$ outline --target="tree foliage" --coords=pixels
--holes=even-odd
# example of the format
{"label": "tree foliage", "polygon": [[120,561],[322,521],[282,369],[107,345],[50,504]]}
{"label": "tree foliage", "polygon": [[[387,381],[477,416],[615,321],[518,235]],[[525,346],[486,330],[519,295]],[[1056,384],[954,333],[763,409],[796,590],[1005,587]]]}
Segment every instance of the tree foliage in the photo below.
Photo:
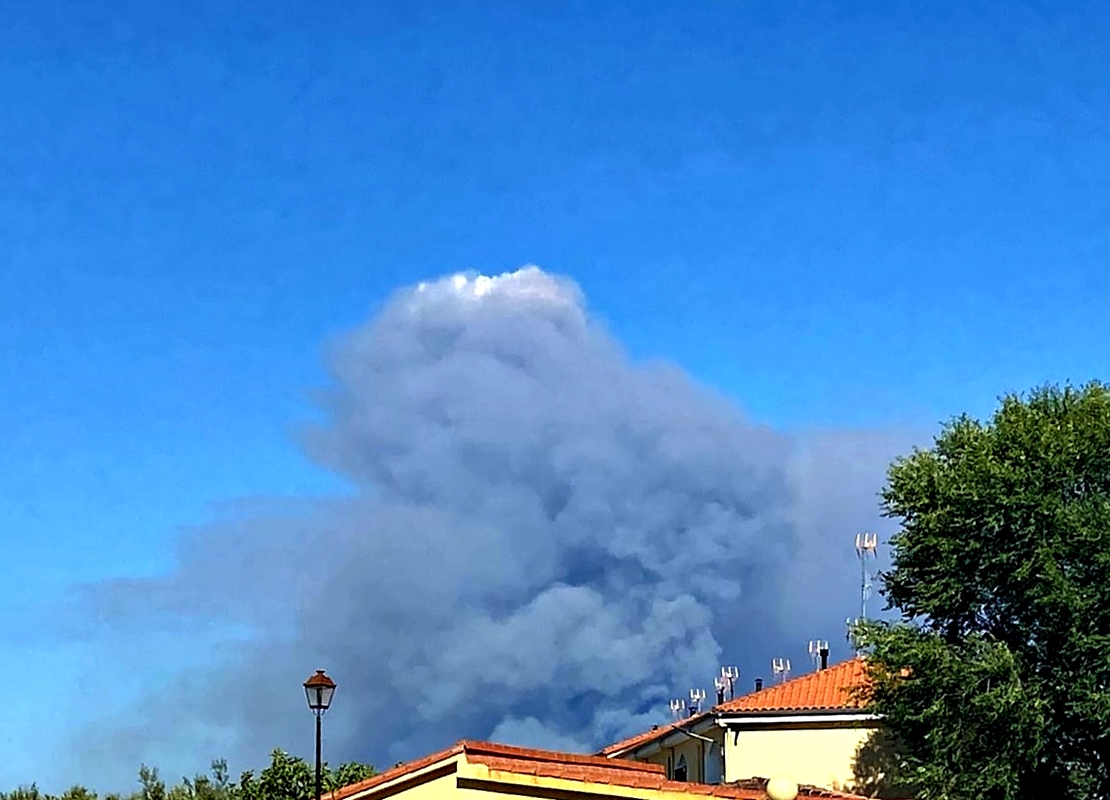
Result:
{"label": "tree foliage", "polygon": [[[243,772],[238,781],[230,780],[227,762],[223,760],[212,761],[210,773],[182,779],[178,784],[168,787],[155,768],[141,765],[138,775],[139,789],[125,797],[109,794],[103,800],[315,800],[315,768],[304,760],[277,749],[271,753],[271,763],[257,774],[250,770]],[[329,792],[358,782],[374,774],[373,766],[351,761],[332,770],[326,763],[322,765],[322,792]],[[98,795],[82,786],[75,786],[58,796],[43,793],[33,784],[7,793],[0,792],[0,800],[98,800]]]}
{"label": "tree foliage", "polygon": [[869,652],[871,683],[864,696],[899,743],[897,769],[901,783],[911,785],[921,798],[1110,798],[1110,387],[1095,382],[1081,388],[1047,387],[1022,396],[1007,396],[988,423],[962,416],[944,427],[932,446],[893,463],[883,495],[884,513],[901,520],[901,530],[892,538],[893,566],[881,579],[888,606],[901,612],[901,622],[865,624],[856,630],[858,643]]}

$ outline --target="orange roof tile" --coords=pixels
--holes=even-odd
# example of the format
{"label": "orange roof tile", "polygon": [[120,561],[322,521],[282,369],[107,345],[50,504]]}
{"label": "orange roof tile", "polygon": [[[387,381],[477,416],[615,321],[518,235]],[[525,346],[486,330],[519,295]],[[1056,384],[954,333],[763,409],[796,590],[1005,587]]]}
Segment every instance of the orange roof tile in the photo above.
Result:
{"label": "orange roof tile", "polygon": [[866,664],[862,658],[857,657],[827,668],[801,676],[725,702],[713,710],[719,713],[752,712],[801,712],[846,710],[859,708],[860,704],[852,695],[852,690],[862,685],[866,679]]}
{"label": "orange roof tile", "polygon": [[[484,764],[490,771],[507,774],[552,778],[578,782],[660,790],[682,794],[726,798],[730,800],[765,800],[766,779],[758,779],[718,785],[678,782],[667,779],[662,765],[510,746],[484,742],[462,741],[452,747],[390,770],[326,795],[329,800],[342,800],[461,755],[470,763]],[[829,798],[833,800],[853,800],[856,796],[802,785],[799,789],[799,798]]]}

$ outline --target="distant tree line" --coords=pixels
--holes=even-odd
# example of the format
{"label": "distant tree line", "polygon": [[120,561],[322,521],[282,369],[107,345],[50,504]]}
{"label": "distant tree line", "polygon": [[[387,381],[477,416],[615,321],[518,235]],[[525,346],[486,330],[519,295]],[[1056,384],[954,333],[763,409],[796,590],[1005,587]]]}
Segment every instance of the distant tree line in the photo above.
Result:
{"label": "distant tree line", "polygon": [[[82,785],[75,785],[58,796],[44,793],[34,784],[7,792],[0,792],[0,800],[315,800],[315,769],[304,760],[277,749],[271,753],[271,763],[259,772],[244,771],[238,780],[231,780],[225,759],[212,761],[210,774],[199,774],[191,778],[184,778],[176,785],[168,786],[154,767],[141,766],[138,775],[139,789],[129,794],[106,794],[102,797]],[[333,769],[325,764],[322,770],[322,791],[326,793],[360,781],[375,774],[373,766],[352,762]]]}

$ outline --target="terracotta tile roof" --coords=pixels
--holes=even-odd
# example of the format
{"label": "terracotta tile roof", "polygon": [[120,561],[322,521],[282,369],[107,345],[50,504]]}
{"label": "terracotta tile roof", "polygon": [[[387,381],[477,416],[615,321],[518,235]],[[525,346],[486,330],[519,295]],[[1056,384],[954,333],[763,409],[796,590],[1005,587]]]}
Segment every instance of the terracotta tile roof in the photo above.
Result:
{"label": "terracotta tile roof", "polygon": [[[483,742],[463,741],[450,748],[390,770],[327,795],[328,800],[342,800],[460,756],[468,763],[484,765],[492,774],[526,776],[662,791],[678,794],[725,798],[732,800],[765,800],[766,779],[754,779],[733,784],[716,785],[678,782],[667,779],[662,765],[517,747]],[[829,798],[833,800],[855,800],[855,796],[812,787],[799,787],[799,798]]]}
{"label": "terracotta tile roof", "polygon": [[612,744],[599,751],[598,755],[613,757],[664,737],[678,728],[696,723],[709,716],[721,713],[770,712],[794,713],[847,710],[859,707],[850,694],[851,690],[862,683],[866,676],[864,660],[857,657],[822,670],[804,675],[731,700],[693,717],[664,725]]}
{"label": "terracotta tile roof", "polygon": [[714,709],[717,713],[754,712],[802,712],[847,710],[859,708],[859,704],[851,695],[852,690],[866,681],[866,669],[864,659],[857,657],[824,669],[801,676],[725,702]]}

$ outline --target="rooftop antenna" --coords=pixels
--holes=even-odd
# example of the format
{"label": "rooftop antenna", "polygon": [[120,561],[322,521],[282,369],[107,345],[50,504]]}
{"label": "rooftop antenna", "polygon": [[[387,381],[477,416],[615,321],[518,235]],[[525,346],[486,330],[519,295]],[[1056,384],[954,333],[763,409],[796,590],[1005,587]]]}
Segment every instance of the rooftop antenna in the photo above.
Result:
{"label": "rooftop antenna", "polygon": [[737,667],[733,666],[723,666],[721,669],[721,676],[728,684],[728,689],[729,699],[733,699],[735,695],[735,684],[739,677],[740,673]]}
{"label": "rooftop antenna", "polygon": [[787,681],[791,669],[791,665],[789,659],[779,658],[772,659],[772,672],[781,683]]}
{"label": "rooftop antenna", "polygon": [[725,702],[726,692],[728,685],[728,681],[723,677],[719,676],[714,678],[714,684],[716,691],[717,700],[716,701],[717,705],[721,705]]}
{"label": "rooftop antenna", "polygon": [[690,717],[700,713],[702,703],[706,697],[706,691],[703,689],[692,689],[689,691],[690,701],[689,709]]}
{"label": "rooftop antenna", "polygon": [[684,714],[685,706],[685,701],[681,698],[671,699],[669,704],[672,716],[676,720],[681,719]]}
{"label": "rooftop antenna", "polygon": [[815,640],[810,640],[808,644],[808,650],[811,661],[813,661],[815,670],[823,669],[826,665],[828,656],[829,646],[828,641],[817,639]]}
{"label": "rooftop antenna", "polygon": [[[858,618],[854,620],[848,616],[845,623],[845,640],[851,645],[853,645],[853,630],[856,624],[860,621]],[[856,647],[855,649],[858,655],[859,649],[860,648]]]}
{"label": "rooftop antenna", "polygon": [[861,611],[860,620],[867,620],[867,602],[871,595],[872,588],[870,574],[867,568],[867,558],[877,558],[877,534],[868,532],[856,534],[855,547],[860,564],[861,575],[860,592]]}

